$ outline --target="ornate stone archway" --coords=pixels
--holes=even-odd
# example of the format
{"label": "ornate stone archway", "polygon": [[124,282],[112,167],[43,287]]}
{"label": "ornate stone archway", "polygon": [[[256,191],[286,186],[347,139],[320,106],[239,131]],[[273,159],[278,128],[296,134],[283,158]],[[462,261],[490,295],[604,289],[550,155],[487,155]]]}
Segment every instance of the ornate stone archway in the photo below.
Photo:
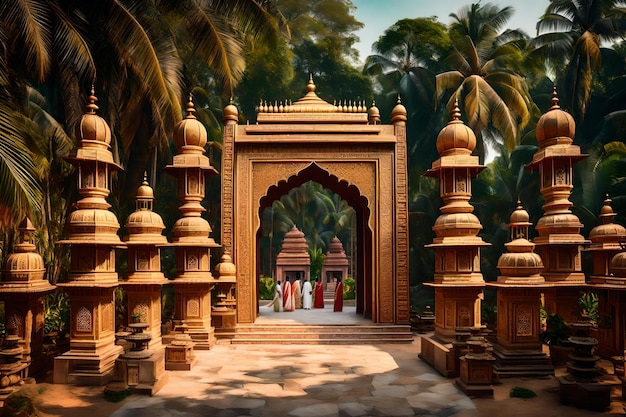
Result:
{"label": "ornate stone archway", "polygon": [[260,105],[256,125],[238,125],[237,109],[231,104],[224,109],[224,124],[222,174],[222,244],[231,254],[237,269],[237,323],[254,323],[257,314],[258,232],[261,224],[260,213],[262,207],[273,201],[283,188],[313,180],[338,193],[355,208],[360,226],[358,249],[362,255],[364,276],[356,280],[361,283],[363,304],[361,312],[377,323],[407,324],[409,316],[407,184],[406,171],[406,110],[399,103],[392,115],[393,125],[380,125],[377,108],[372,107],[368,113],[363,105],[331,105],[318,97],[311,79],[305,97],[290,105],[271,106]]}

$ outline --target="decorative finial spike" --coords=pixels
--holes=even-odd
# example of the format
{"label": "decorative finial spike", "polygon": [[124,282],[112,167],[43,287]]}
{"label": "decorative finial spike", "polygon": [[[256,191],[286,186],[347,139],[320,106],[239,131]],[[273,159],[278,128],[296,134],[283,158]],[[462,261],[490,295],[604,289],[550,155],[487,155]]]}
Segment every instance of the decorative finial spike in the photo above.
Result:
{"label": "decorative finial spike", "polygon": [[190,92],[188,98],[188,102],[186,108],[186,114],[185,118],[188,119],[195,119],[195,106],[193,102],[193,97],[192,92]]}
{"label": "decorative finial spike", "polygon": [[316,89],[316,87],[313,81],[312,73],[310,73],[310,77],[307,86],[307,92],[314,92]]}
{"label": "decorative finial spike", "polygon": [[556,85],[553,86],[552,99],[551,97],[552,106],[550,110],[554,109],[558,109],[560,108],[559,104],[559,100],[557,94],[557,89]]}
{"label": "decorative finial spike", "polygon": [[456,98],[454,103],[454,107],[451,113],[451,116],[453,120],[460,120],[461,116],[461,114],[459,106],[458,98]]}
{"label": "decorative finial spike", "polygon": [[89,114],[95,114],[96,112],[99,108],[96,104],[98,100],[96,96],[95,95],[95,88],[93,82],[91,88],[90,92],[90,96],[88,98],[89,102],[86,106],[86,112]]}
{"label": "decorative finial spike", "polygon": [[401,104],[401,98],[400,94],[398,94],[397,99],[397,104]]}

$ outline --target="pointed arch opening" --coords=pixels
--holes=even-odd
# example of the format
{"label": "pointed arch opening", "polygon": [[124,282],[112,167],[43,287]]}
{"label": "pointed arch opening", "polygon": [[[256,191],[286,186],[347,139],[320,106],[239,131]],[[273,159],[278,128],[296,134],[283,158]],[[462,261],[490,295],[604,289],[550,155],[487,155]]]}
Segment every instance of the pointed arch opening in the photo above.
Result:
{"label": "pointed arch opening", "polygon": [[[329,190],[340,197],[355,211],[355,227],[352,245],[350,252],[355,259],[350,273],[355,282],[356,313],[371,319],[375,305],[373,301],[374,293],[373,285],[372,242],[372,230],[369,224],[371,215],[367,198],[363,196],[357,187],[341,179],[325,170],[314,162],[286,180],[281,180],[276,184],[269,187],[265,195],[259,200],[258,215],[261,221],[256,233],[256,258],[257,270],[261,270],[261,241],[263,234],[263,214],[266,209],[272,207],[272,204],[295,188],[301,187],[309,182],[314,182]],[[256,308],[258,313],[259,304],[257,296]],[[347,242],[342,242],[345,246]]]}

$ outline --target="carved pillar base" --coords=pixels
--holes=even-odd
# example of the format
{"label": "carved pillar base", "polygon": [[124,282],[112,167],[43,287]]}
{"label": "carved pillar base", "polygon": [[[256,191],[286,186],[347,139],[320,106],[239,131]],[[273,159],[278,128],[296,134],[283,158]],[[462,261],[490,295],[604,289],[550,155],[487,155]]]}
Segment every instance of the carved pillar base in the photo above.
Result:
{"label": "carved pillar base", "polygon": [[122,284],[127,294],[127,311],[129,318],[128,323],[132,323],[131,316],[137,314],[142,316],[141,320],[147,323],[149,327],[143,332],[150,334],[151,338],[147,348],[154,351],[163,348],[161,329],[161,285],[154,285],[144,284],[138,285]]}
{"label": "carved pillar base", "polygon": [[167,374],[165,371],[165,350],[162,348],[153,352],[152,356],[146,359],[136,359],[118,358],[116,361],[117,378],[120,379],[119,384],[137,394],[149,395],[153,395],[161,389],[167,381]]}
{"label": "carved pillar base", "polygon": [[187,331],[194,343],[194,349],[203,350],[211,349],[215,344],[215,329],[211,325],[211,290],[214,285],[206,282],[190,283],[179,283],[174,280],[174,286],[176,294],[175,305],[175,316],[182,321],[187,327]]}
{"label": "carved pillar base", "polygon": [[114,287],[90,287],[74,286],[70,284],[60,284],[69,295],[71,306],[70,350],[62,355],[55,358],[53,383],[93,385],[104,385],[110,381],[114,373],[115,360],[123,350],[121,346],[115,345],[114,324],[114,306],[113,293]]}
{"label": "carved pillar base", "polygon": [[506,285],[490,284],[497,287],[498,313],[497,340],[494,346],[493,354],[496,359],[493,371],[500,377],[534,376],[532,377],[554,375],[554,368],[549,357],[542,351],[542,344],[539,339],[540,310],[541,300],[540,295],[541,291],[551,289],[544,286],[510,287]]}
{"label": "carved pillar base", "polygon": [[452,343],[456,338],[456,329],[480,326],[480,308],[481,302],[479,297],[482,293],[483,285],[458,287],[454,286],[439,286],[433,285],[435,288],[435,337],[439,339],[444,343]]}
{"label": "carved pillar base", "polygon": [[482,293],[483,285],[466,286],[462,287],[432,284],[425,284],[435,287],[435,335],[430,338],[422,338],[420,358],[428,363],[445,377],[454,377],[459,375],[457,349],[452,342],[457,341],[458,329],[467,329],[471,327],[480,325],[480,297]]}
{"label": "carved pillar base", "polygon": [[46,294],[38,293],[24,293],[4,292],[0,294],[0,301],[4,301],[5,305],[5,327],[15,327],[20,338],[19,346],[23,347],[23,361],[29,363],[28,374],[33,376],[45,371],[44,366],[43,348],[44,324],[44,315],[43,296]]}

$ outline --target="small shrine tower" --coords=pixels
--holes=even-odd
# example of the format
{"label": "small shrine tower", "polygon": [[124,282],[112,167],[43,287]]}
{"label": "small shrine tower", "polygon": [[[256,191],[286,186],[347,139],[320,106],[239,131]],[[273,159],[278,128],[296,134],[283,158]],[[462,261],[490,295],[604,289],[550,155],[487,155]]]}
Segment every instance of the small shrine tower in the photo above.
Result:
{"label": "small shrine tower", "polygon": [[552,106],[539,120],[536,127],[536,136],[539,143],[539,150],[534,154],[531,162],[527,167],[532,170],[539,170],[540,189],[545,201],[543,208],[544,214],[536,226],[539,236],[533,240],[545,266],[543,274],[546,281],[554,286],[551,290],[545,292],[545,308],[550,313],[558,313],[567,321],[576,321],[580,287],[585,285],[585,278],[581,264],[581,247],[587,242],[579,232],[583,226],[576,215],[571,212],[572,203],[568,200],[572,190],[573,165],[585,157],[580,151],[580,147],[572,144],[575,131],[575,123],[572,117],[560,108],[555,89],[552,99]]}
{"label": "small shrine tower", "polygon": [[540,274],[543,269],[541,257],[533,251],[535,245],[529,241],[529,215],[518,200],[517,208],[510,217],[510,242],[505,244],[508,251],[500,256],[497,266],[501,273],[496,282],[486,284],[497,289],[497,340],[494,346],[494,355],[497,360],[493,370],[499,377],[516,376],[546,376],[554,374],[554,369],[548,357],[542,350],[542,344],[539,338],[540,310],[541,306],[541,293],[546,287],[545,280]]}
{"label": "small shrine tower", "polygon": [[77,167],[78,191],[81,197],[67,221],[69,232],[68,238],[57,243],[71,246],[71,261],[68,282],[56,284],[70,296],[70,350],[54,359],[54,382],[94,385],[104,385],[112,377],[115,360],[122,351],[122,347],[115,344],[115,317],[114,290],[118,284],[118,275],[115,269],[115,249],[124,247],[117,233],[120,227],[115,214],[108,210],[110,206],[105,199],[110,193],[110,173],[121,168],[114,162],[110,149],[111,131],[106,121],[97,115],[97,99],[92,91],[86,110],[76,127],[77,148],[67,159]]}
{"label": "small shrine tower", "polygon": [[211,290],[216,282],[211,272],[210,257],[210,249],[219,246],[210,235],[212,231],[208,221],[200,216],[205,210],[201,203],[205,196],[205,178],[210,175],[218,175],[217,170],[210,164],[210,160],[204,153],[204,147],[207,142],[207,132],[204,126],[195,116],[195,109],[190,97],[186,110],[186,117],[175,127],[173,139],[179,153],[173,157],[173,163],[164,169],[177,178],[180,198],[182,203],[180,209],[182,216],[173,227],[173,239],[171,245],[176,248],[177,274],[173,281],[175,292],[175,318],[182,320],[187,325],[189,333],[195,344],[194,349],[210,349],[215,343],[214,329],[211,324]]}
{"label": "small shrine tower", "polygon": [[[336,281],[332,280],[336,276],[343,281],[348,275],[348,268],[349,262],[341,242],[336,235],[330,243],[329,249],[325,257],[321,275],[326,291],[334,291],[334,284]],[[333,281],[333,287],[328,290],[327,285]]]}
{"label": "small shrine tower", "polygon": [[614,223],[615,214],[611,206],[611,201],[607,196],[601,209],[600,218],[602,223],[591,230],[589,237],[591,244],[586,250],[592,253],[593,261],[593,271],[590,277],[590,285],[598,296],[598,316],[599,320],[597,332],[598,346],[598,352],[602,357],[624,356],[624,331],[626,308],[626,282],[623,267],[626,257],[623,252],[623,245],[626,238],[626,229],[621,225]]}
{"label": "small shrine tower", "polygon": [[424,175],[439,179],[440,194],[444,204],[433,228],[436,234],[434,242],[428,246],[435,250],[435,282],[425,284],[435,288],[435,338],[422,338],[422,357],[444,375],[452,376],[457,373],[450,359],[453,354],[446,345],[455,340],[457,328],[468,328],[480,325],[480,296],[485,285],[480,268],[479,248],[489,246],[477,235],[482,228],[480,221],[473,213],[474,207],[468,202],[471,198],[471,181],[484,167],[478,163],[478,157],[471,155],[476,145],[475,133],[460,120],[461,114],[456,102],[451,120],[438,135],[436,144],[440,157]]}
{"label": "small shrine tower", "polygon": [[232,339],[235,335],[236,323],[236,298],[235,294],[237,267],[232,263],[232,259],[229,252],[225,251],[214,270],[214,277],[218,280],[216,286],[217,293],[216,296],[217,300],[212,308],[212,318],[215,329],[216,338]]}
{"label": "small shrine tower", "polygon": [[125,225],[128,234],[124,239],[128,248],[128,272],[124,280],[119,283],[127,293],[127,305],[128,323],[135,322],[143,322],[149,324],[145,332],[150,334],[151,338],[148,345],[148,350],[162,349],[161,328],[161,287],[169,282],[164,276],[161,270],[160,247],[168,244],[166,237],[161,234],[165,228],[161,216],[153,211],[154,194],[144,175],[144,180],[138,188],[136,198],[136,211],[130,214]]}
{"label": "small shrine tower", "polygon": [[35,251],[34,236],[35,229],[29,219],[25,218],[19,226],[19,243],[15,245],[15,251],[6,257],[0,285],[0,301],[4,302],[5,328],[16,328],[23,351],[23,362],[30,364],[30,374],[36,374],[43,370],[43,357],[42,353],[44,330],[44,311],[43,296],[56,289],[44,278],[45,269],[42,257]]}
{"label": "small shrine tower", "polygon": [[305,280],[310,277],[310,257],[307,251],[308,246],[304,234],[294,225],[290,231],[286,233],[281,246],[281,250],[276,259],[276,279],[282,281],[288,278],[293,282],[298,279]]}

